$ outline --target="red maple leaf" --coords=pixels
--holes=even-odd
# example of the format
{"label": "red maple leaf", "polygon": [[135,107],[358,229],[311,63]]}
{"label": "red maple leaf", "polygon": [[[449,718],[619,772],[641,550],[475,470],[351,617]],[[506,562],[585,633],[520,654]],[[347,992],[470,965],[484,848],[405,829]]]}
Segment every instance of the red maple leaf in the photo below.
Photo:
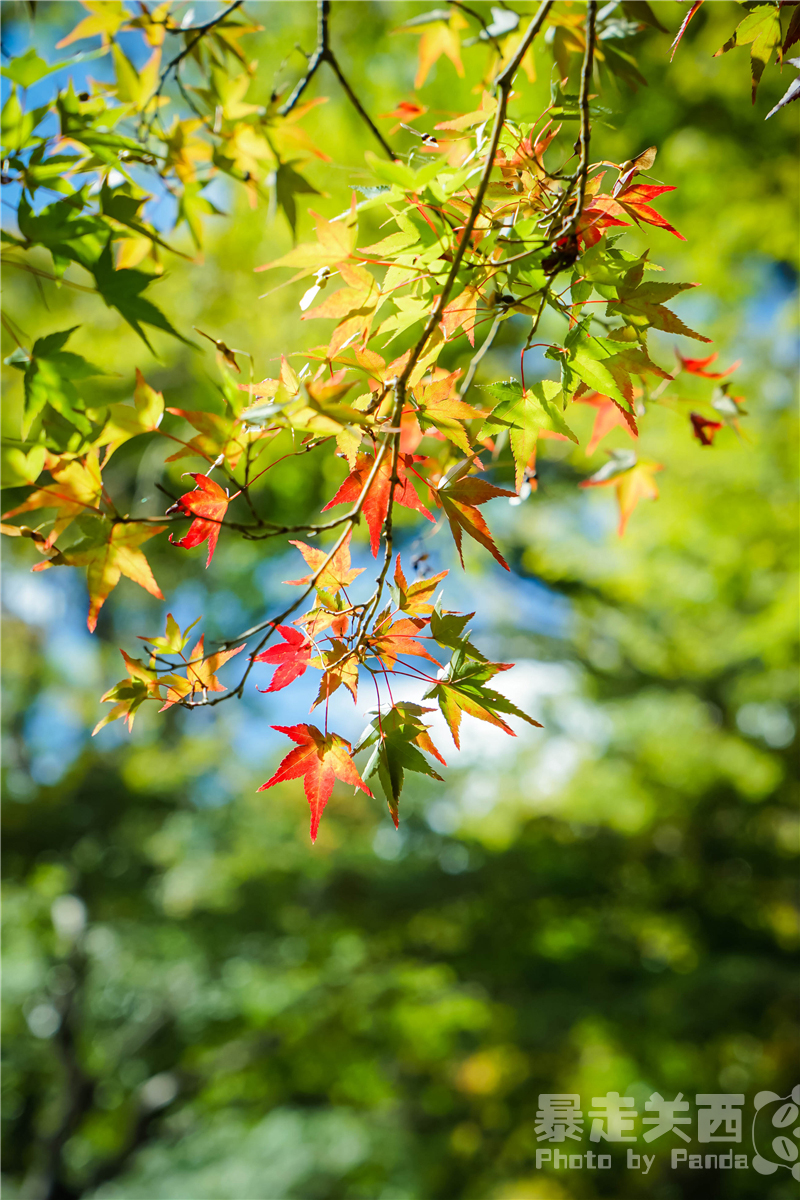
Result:
{"label": "red maple leaf", "polygon": [[303,776],[305,792],[311,809],[310,832],[312,843],[316,840],[321,814],[332,792],[335,778],[362,790],[369,796],[374,795],[361,778],[350,754],[350,743],[335,733],[323,734],[315,725],[298,725],[291,727],[271,726],[278,731],[285,733],[298,744],[283,760],[274,775],[257,790],[261,792],[279,783]]}
{"label": "red maple leaf", "polygon": [[171,533],[169,540],[175,545],[188,548],[196,546],[207,540],[209,548],[206,568],[211,563],[220,530],[230,499],[227,493],[206,475],[199,473],[188,473],[195,481],[197,485],[196,489],[181,496],[167,512],[180,511],[195,518],[183,538],[176,541]]}
{"label": "red maple leaf", "polygon": [[262,692],[270,692],[282,689],[304,674],[309,662],[313,648],[311,642],[299,631],[287,626],[278,626],[278,630],[284,639],[284,642],[268,649],[254,658],[254,662],[263,662],[276,665],[277,668],[267,689],[256,689]]}
{"label": "red maple leaf", "polygon": [[378,115],[383,119],[389,119],[393,118],[408,121],[413,120],[427,112],[427,108],[416,103],[404,100],[399,102],[394,110]]}
{"label": "red maple leaf", "polygon": [[[382,529],[388,511],[391,488],[392,455],[385,453],[362,508],[370,533],[370,543],[373,556],[377,557]],[[359,454],[354,469],[341,485],[335,495],[322,511],[344,503],[354,503],[359,499],[375,462],[375,456],[370,453]],[[395,485],[394,502],[417,511],[433,522],[434,517],[419,499],[411,482],[406,476],[406,470],[415,460],[416,455],[400,454],[397,463],[397,475],[398,481]]]}
{"label": "red maple leaf", "polygon": [[703,446],[707,446],[712,445],[715,434],[724,427],[722,422],[707,418],[696,412],[689,413],[693,434]]}
{"label": "red maple leaf", "polygon": [[694,375],[709,379],[722,379],[734,372],[742,361],[738,360],[726,370],[721,372],[712,372],[704,369],[718,358],[718,354],[714,353],[703,359],[685,358],[676,347],[675,352],[680,364],[680,369]]}
{"label": "red maple leaf", "polygon": [[674,186],[641,184],[634,184],[624,188],[615,197],[617,203],[639,224],[644,222],[672,233],[681,240],[687,240],[663,216],[655,211],[647,202],[667,192],[675,190]]}

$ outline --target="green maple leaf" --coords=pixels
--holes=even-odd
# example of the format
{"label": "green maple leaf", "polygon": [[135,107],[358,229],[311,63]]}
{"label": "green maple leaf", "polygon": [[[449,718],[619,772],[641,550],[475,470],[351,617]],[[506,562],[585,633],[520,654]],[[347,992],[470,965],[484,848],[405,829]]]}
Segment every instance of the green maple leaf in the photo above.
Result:
{"label": "green maple leaf", "polygon": [[446,765],[428,735],[428,728],[421,719],[422,715],[433,710],[410,702],[399,702],[387,712],[375,717],[363,734],[353,751],[354,755],[364,749],[375,747],[364,772],[365,779],[377,775],[387,800],[394,823],[398,825],[398,802],[404,783],[404,772],[408,770],[442,781],[442,777],[434,770],[420,751],[419,746]]}
{"label": "green maple leaf", "polygon": [[139,294],[154,281],[155,277],[138,270],[127,268],[115,270],[111,250],[111,238],[99,258],[91,267],[97,288],[107,305],[116,309],[142,339],[152,352],[152,347],[142,328],[142,322],[170,334],[191,347],[195,345],[178,333],[158,308]]}
{"label": "green maple leaf", "polygon": [[107,374],[100,368],[95,366],[79,355],[62,349],[78,326],[70,328],[35,340],[30,357],[17,351],[6,360],[8,364],[24,371],[24,412],[22,432],[23,441],[27,437],[33,423],[48,403],[83,434],[89,437],[93,428],[83,412],[84,404],[73,382],[94,376]]}
{"label": "green maple leaf", "polygon": [[557,402],[562,393],[561,385],[549,380],[538,382],[523,391],[521,384],[513,380],[487,385],[483,389],[499,402],[481,427],[477,439],[496,435],[507,428],[516,467],[515,481],[518,492],[523,480],[523,474],[535,451],[538,438],[542,430],[558,433],[577,444],[579,440],[564,420]]}
{"label": "green maple leaf", "polygon": [[460,725],[463,712],[500,728],[512,736],[516,736],[500,714],[517,716],[533,726],[541,727],[541,724],[523,712],[506,697],[485,686],[499,672],[510,669],[513,664],[501,664],[485,662],[469,662],[463,652],[458,652],[447,667],[440,681],[427,692],[425,698],[431,698],[436,700],[448,724],[456,746],[460,748]]}

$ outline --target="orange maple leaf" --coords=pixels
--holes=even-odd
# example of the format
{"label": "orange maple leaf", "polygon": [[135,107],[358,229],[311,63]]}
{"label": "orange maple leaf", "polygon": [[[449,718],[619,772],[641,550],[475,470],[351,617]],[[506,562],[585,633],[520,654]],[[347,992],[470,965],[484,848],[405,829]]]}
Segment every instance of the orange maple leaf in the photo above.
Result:
{"label": "orange maple leaf", "polygon": [[423,86],[432,67],[443,54],[449,58],[460,77],[464,77],[464,70],[460,55],[460,30],[467,27],[467,22],[453,9],[447,21],[438,16],[423,14],[419,19],[412,19],[402,28],[402,32],[417,32],[411,24],[423,24],[428,26],[422,30],[419,48],[419,64],[414,83],[415,91]]}
{"label": "orange maple leaf", "polygon": [[584,395],[574,397],[574,402],[589,405],[597,409],[597,414],[595,419],[591,437],[586,449],[587,457],[593,454],[600,440],[608,434],[613,428],[620,426],[626,429],[632,438],[638,438],[638,429],[634,416],[625,409],[616,401],[595,391]]}
{"label": "orange maple leaf", "polygon": [[[385,453],[363,504],[363,511],[370,533],[370,543],[373,556],[377,557],[382,529],[388,510],[391,490],[392,454]],[[354,503],[359,499],[375,462],[374,454],[364,453],[358,456],[355,467],[349,476],[343,481],[335,495],[322,511],[343,503]],[[394,502],[422,513],[433,523],[434,517],[420,501],[412,484],[406,475],[406,469],[415,460],[413,455],[399,455],[397,463],[397,482],[394,489]]]}
{"label": "orange maple leaf", "polygon": [[438,584],[448,573],[447,569],[431,577],[413,581],[409,586],[401,565],[401,558],[398,553],[394,576],[395,585],[399,594],[398,608],[403,612],[414,615],[428,615],[434,610],[432,600]]}
{"label": "orange maple leaf", "polygon": [[323,734],[316,726],[303,724],[291,727],[271,726],[278,731],[287,734],[298,746],[283,759],[274,775],[257,790],[261,792],[279,783],[303,776],[305,792],[311,809],[310,835],[312,844],[316,839],[322,812],[332,792],[335,779],[359,788],[369,796],[374,795],[363,781],[350,755],[351,744],[335,733]]}
{"label": "orange maple leaf", "polygon": [[198,692],[219,692],[227,690],[217,679],[216,673],[222,665],[245,648],[244,644],[230,650],[219,651],[209,656],[205,656],[204,647],[204,635],[202,635],[190,653],[186,669],[186,677],[178,676],[171,682],[167,692],[167,701],[159,711],[163,711],[188,696],[193,696]]}
{"label": "orange maple leaf", "polygon": [[106,523],[99,520],[97,533],[92,532],[70,548],[57,552],[53,557],[33,567],[33,571],[42,571],[56,565],[86,566],[90,603],[87,625],[91,633],[95,630],[100,609],[108,596],[123,575],[137,583],[158,599],[164,598],[153,576],[145,555],[138,548],[140,544],[157,534],[164,531],[166,527],[137,522],[117,522],[107,528]]}
{"label": "orange maple leaf", "polygon": [[[363,572],[363,568],[351,568],[350,547],[351,531],[348,531],[345,540],[322,571],[316,582],[316,587],[320,590],[335,593],[352,583],[355,578]],[[328,552],[296,540],[291,540],[290,543],[299,549],[306,562],[312,569],[312,574],[299,579],[284,581],[286,584],[303,585],[310,583],[314,574],[319,571],[328,556]]]}
{"label": "orange maple leaf", "polygon": [[618,532],[621,537],[624,533],[627,523],[634,509],[641,499],[657,499],[659,494],[653,475],[663,469],[663,465],[647,460],[640,460],[623,470],[619,470],[619,461],[613,458],[593,476],[578,485],[582,488],[597,486],[615,486],[620,513]]}
{"label": "orange maple leaf", "polygon": [[416,619],[402,618],[390,624],[388,618],[376,626],[368,640],[368,644],[377,657],[381,659],[389,670],[393,670],[398,658],[402,656],[416,656],[425,658],[439,667],[437,660],[430,655],[416,638],[427,622],[425,617]]}
{"label": "orange maple leaf", "polygon": [[43,553],[51,548],[75,517],[79,515],[87,508],[97,510],[102,498],[102,485],[97,450],[93,449],[84,460],[70,460],[47,453],[45,459],[46,469],[50,472],[53,482],[32,492],[23,503],[3,514],[3,519],[42,508],[53,508],[58,511],[52,530],[47,537],[37,542],[37,546]]}

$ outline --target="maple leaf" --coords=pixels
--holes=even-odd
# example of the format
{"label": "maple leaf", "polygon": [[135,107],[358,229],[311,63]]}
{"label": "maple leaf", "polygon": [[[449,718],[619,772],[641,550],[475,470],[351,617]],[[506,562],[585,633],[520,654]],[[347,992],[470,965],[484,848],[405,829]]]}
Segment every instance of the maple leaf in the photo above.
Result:
{"label": "maple leaf", "polygon": [[623,535],[631,514],[641,499],[657,499],[659,494],[653,475],[663,469],[662,465],[648,460],[639,460],[629,451],[616,451],[611,453],[610,460],[594,475],[578,484],[582,488],[597,486],[615,486],[620,513],[619,536]]}
{"label": "maple leaf", "polygon": [[130,732],[137,711],[146,700],[151,699],[162,700],[160,686],[180,685],[180,678],[169,674],[159,676],[152,665],[146,666],[141,660],[130,657],[125,651],[121,650],[129,677],[117,683],[101,697],[101,702],[116,702],[111,710],[97,723],[92,732],[93,737],[104,727],[115,720],[124,718]]}
{"label": "maple leaf", "polygon": [[619,286],[619,300],[609,302],[606,309],[607,315],[621,316],[627,323],[636,326],[648,326],[668,332],[680,334],[708,344],[711,340],[688,327],[677,315],[666,307],[665,302],[681,292],[691,289],[699,285],[691,283],[640,282],[639,263],[636,268],[631,270]]}
{"label": "maple leaf", "polygon": [[438,670],[440,664],[425,649],[415,637],[427,622],[425,618],[402,618],[390,624],[388,617],[373,628],[372,634],[366,639],[371,652],[381,659],[388,670],[393,670],[399,657],[404,655],[422,657],[435,664]]}
{"label": "maple leaf", "polygon": [[164,598],[153,576],[146,558],[138,548],[144,542],[167,528],[139,522],[111,523],[104,518],[83,518],[84,527],[89,528],[86,536],[69,548],[57,552],[52,558],[35,566],[33,571],[41,571],[59,565],[86,566],[90,605],[87,623],[90,633],[95,630],[99,611],[108,596],[123,575],[137,583],[158,599]]}
{"label": "maple leaf", "polygon": [[422,88],[432,67],[443,54],[451,60],[460,78],[465,74],[460,55],[460,30],[467,28],[467,21],[454,9],[448,13],[441,10],[435,10],[429,13],[424,13],[407,21],[396,32],[416,32],[417,27],[423,26],[419,48],[419,66],[414,82],[415,90]]}
{"label": "maple leaf", "polygon": [[323,734],[316,726],[303,724],[290,727],[272,726],[277,731],[287,734],[298,746],[283,759],[274,775],[257,790],[261,792],[279,783],[304,776],[304,788],[311,810],[310,834],[312,843],[316,841],[322,811],[331,795],[335,778],[362,790],[369,796],[374,795],[364,782],[351,758],[350,743],[335,733]]}
{"label": "maple leaf", "polygon": [[696,412],[691,412],[689,415],[693,434],[698,441],[704,446],[708,446],[712,445],[715,434],[724,427],[724,423],[719,421],[707,418]]}
{"label": "maple leaf", "polygon": [[353,750],[354,755],[365,749],[375,747],[364,771],[365,778],[369,779],[377,775],[385,795],[395,827],[399,825],[398,801],[404,784],[404,774],[407,769],[442,782],[442,777],[435,771],[421,753],[419,747],[432,755],[445,766],[445,761],[431,740],[426,726],[421,719],[422,715],[435,710],[409,702],[398,702],[388,712],[377,715],[367,727]]}
{"label": "maple leaf", "polygon": [[170,654],[178,654],[183,650],[188,641],[191,630],[197,625],[201,618],[199,617],[182,631],[171,613],[167,613],[165,634],[153,637],[138,635],[139,639],[150,645],[154,651]]}
{"label": "maple leaf", "polygon": [[441,679],[424,696],[436,700],[449,727],[456,746],[460,749],[460,725],[463,712],[498,727],[511,736],[517,736],[500,714],[517,716],[530,724],[542,728],[541,724],[523,712],[506,697],[487,687],[487,682],[500,672],[510,669],[513,664],[503,664],[469,661],[463,652],[458,652],[446,667]]}
{"label": "maple leaf", "polygon": [[475,327],[477,316],[477,305],[480,294],[478,287],[468,285],[456,298],[449,302],[442,314],[442,326],[445,336],[449,340],[457,329],[463,327],[470,343],[474,348],[475,340]]}
{"label": "maple leaf", "polygon": [[331,222],[310,210],[310,214],[315,218],[318,241],[314,243],[304,243],[295,247],[281,258],[255,268],[256,272],[268,270],[278,266],[299,267],[299,272],[291,278],[295,280],[316,273],[323,267],[337,267],[351,256],[357,240],[357,219],[354,208],[346,221]]}
{"label": "maple leaf", "polygon": [[422,429],[432,426],[467,455],[471,453],[470,442],[461,421],[484,417],[484,413],[459,399],[455,393],[455,384],[461,373],[460,369],[428,384],[418,384],[414,391],[414,397],[418,405],[417,418]]}
{"label": "maple leaf", "polygon": [[[96,447],[107,446],[103,464],[104,468],[114,452],[129,439],[139,434],[156,430],[160,425],[164,411],[163,395],[149,386],[137,367],[136,374],[136,386],[134,392],[134,407],[123,403],[115,403],[107,406],[107,419],[100,435],[95,442]],[[90,410],[90,416],[96,419],[102,414],[103,409]]]}
{"label": "maple leaf", "polygon": [[744,18],[730,37],[713,57],[718,57],[734,47],[747,44],[751,44],[751,69],[752,101],[754,105],[759,82],[776,48],[780,47],[781,39],[780,13],[776,5],[769,3],[756,5]]}
{"label": "maple leaf", "polygon": [[312,711],[320,703],[327,700],[341,685],[346,686],[353,696],[353,700],[357,701],[358,677],[358,665],[355,654],[341,641],[334,639],[331,648],[325,651],[316,660],[312,660],[311,665],[323,669],[324,673],[320,682],[318,694],[312,706]]}
{"label": "maple leaf", "polygon": [[401,119],[407,121],[413,120],[427,112],[427,108],[416,103],[403,100],[399,102],[395,109],[389,112],[379,114],[380,119]]}
{"label": "maple leaf", "polygon": [[180,540],[174,540],[172,533],[169,539],[174,545],[186,548],[192,548],[207,540],[208,546],[207,569],[213,556],[221,527],[230,499],[226,491],[204,474],[189,472],[197,485],[196,489],[181,496],[167,512],[180,511],[194,518],[186,534]]}
{"label": "maple leaf", "polygon": [[[351,568],[350,547],[351,531],[349,530],[342,544],[322,571],[315,585],[318,590],[335,594],[352,583],[355,578],[363,572],[363,568]],[[312,570],[312,575],[306,576],[300,579],[284,581],[285,583],[299,586],[310,583],[314,574],[319,571],[328,556],[328,552],[296,540],[291,540],[290,544],[297,547]]]}
{"label": "maple leaf", "polygon": [[676,355],[680,364],[680,369],[689,373],[705,378],[719,380],[735,372],[742,360],[735,361],[727,370],[719,372],[708,371],[704,368],[718,359],[718,353],[713,353],[704,359],[685,358],[676,347],[675,350]]}
{"label": "maple leaf", "polygon": [[267,689],[256,689],[262,692],[270,692],[282,689],[304,674],[311,659],[312,643],[299,631],[287,626],[278,626],[278,631],[284,639],[283,643],[269,648],[254,658],[253,662],[263,662],[275,665],[277,668]]}
{"label": "maple leaf", "polygon": [[601,439],[617,426],[624,427],[632,438],[638,438],[638,429],[635,418],[629,411],[612,398],[594,391],[583,395],[577,395],[573,398],[574,402],[593,406],[597,411],[590,440],[586,448],[587,457],[592,455]]}
{"label": "maple leaf", "polygon": [[[370,544],[373,556],[377,557],[380,544],[381,533],[388,511],[391,491],[392,457],[387,451],[383,457],[377,472],[371,483],[362,508],[370,533]],[[366,484],[375,462],[375,455],[367,452],[358,455],[354,469],[340,486],[335,495],[323,509],[325,511],[340,504],[357,502]],[[403,506],[416,510],[433,522],[435,518],[420,501],[412,484],[404,472],[414,461],[413,455],[399,455],[397,462],[397,482],[394,488],[394,501]]]}
{"label": "maple leaf", "polygon": [[210,462],[214,461],[223,453],[232,470],[236,467],[248,441],[262,436],[261,431],[255,430],[251,433],[245,434],[240,425],[229,418],[218,414],[201,411],[189,411],[169,406],[166,411],[173,415],[182,417],[198,431],[198,436],[192,438],[187,444],[165,459],[166,463],[197,455],[205,458]]}
{"label": "maple leaf", "polygon": [[93,450],[82,460],[73,460],[45,453],[44,463],[53,480],[51,484],[37,489],[21,504],[3,514],[3,520],[23,513],[43,508],[56,508],[57,514],[52,530],[46,538],[37,541],[37,545],[43,553],[49,550],[74,519],[87,508],[97,509],[102,498],[102,484],[97,451]]}
{"label": "maple leaf", "polygon": [[328,593],[324,596],[328,604],[322,604],[318,595],[316,605],[308,612],[295,620],[294,625],[303,625],[308,636],[313,638],[330,627],[334,637],[344,637],[349,623],[351,609],[343,612],[329,606],[337,603],[342,604],[342,598]]}
{"label": "maple leaf", "polygon": [[646,223],[670,232],[681,240],[687,239],[678,231],[660,214],[647,203],[665,193],[675,190],[674,186],[639,184],[632,184],[615,194],[615,200],[638,224]]}
{"label": "maple leaf", "polygon": [[[92,428],[76,385],[88,377],[105,374],[102,369],[91,364],[81,356],[63,348],[72,335],[79,327],[75,326],[70,329],[51,334],[36,340],[29,355],[20,348],[5,360],[8,365],[24,373],[24,414],[21,425],[22,438],[26,439],[34,422],[47,404],[77,428],[86,437],[91,437]],[[20,219],[27,228],[21,206]]]}
{"label": "maple leaf", "polygon": [[217,679],[216,672],[231,658],[239,653],[245,648],[244,643],[234,649],[219,651],[209,656],[204,655],[204,635],[201,636],[189,655],[189,660],[186,665],[186,676],[177,676],[172,680],[168,689],[166,702],[160,711],[164,711],[188,696],[193,697],[196,693],[219,692],[227,690]]}
{"label": "maple leaf", "polygon": [[474,477],[463,477],[456,473],[449,479],[445,476],[433,493],[446,514],[463,569],[462,533],[464,532],[487,548],[500,565],[509,570],[508,564],[497,549],[484,519],[477,507],[498,496],[513,497],[517,494]]}
{"label": "maple leaf", "polygon": [[400,555],[398,554],[394,576],[394,586],[391,590],[396,607],[401,611],[413,615],[427,615],[433,611],[433,605],[431,601],[438,583],[448,574],[447,570],[430,577],[414,581],[409,585],[402,569]]}
{"label": "maple leaf", "polygon": [[670,62],[673,59],[678,46],[691,20],[703,4],[704,0],[694,0],[689,9],[680,26],[677,34],[671,46]]}
{"label": "maple leaf", "polygon": [[476,613],[462,614],[444,611],[437,605],[430,617],[430,627],[433,638],[440,646],[464,653],[468,657],[475,660],[485,662],[485,656],[472,645],[464,631],[467,624]]}
{"label": "maple leaf", "polygon": [[478,439],[493,436],[507,429],[516,468],[515,479],[517,492],[522,484],[525,470],[534,455],[538,438],[542,432],[556,433],[578,444],[577,437],[565,422],[556,399],[562,395],[561,385],[549,380],[540,381],[526,390],[514,379],[485,386],[483,389],[499,402],[479,430]]}
{"label": "maple leaf", "polygon": [[747,411],[742,407],[744,397],[735,397],[729,394],[729,383],[724,383],[716,389],[711,401],[711,405],[719,415],[725,425],[734,429],[738,437],[743,438],[739,423],[739,417],[747,415]]}
{"label": "maple leaf", "polygon": [[[800,76],[796,76],[783,96],[767,114],[765,120],[771,117],[783,107],[800,98]],[[791,23],[794,28],[793,42],[789,43],[789,32],[784,47],[784,54],[787,47],[786,43],[793,44],[795,40],[800,40],[800,8],[795,8]],[[796,57],[791,59],[785,59],[785,62],[800,70],[800,58]]]}
{"label": "maple leaf", "polygon": [[56,44],[56,48],[62,48],[76,41],[100,35],[105,45],[125,22],[129,20],[131,15],[120,0],[83,0],[83,6],[88,9],[91,15],[82,19],[69,35]]}

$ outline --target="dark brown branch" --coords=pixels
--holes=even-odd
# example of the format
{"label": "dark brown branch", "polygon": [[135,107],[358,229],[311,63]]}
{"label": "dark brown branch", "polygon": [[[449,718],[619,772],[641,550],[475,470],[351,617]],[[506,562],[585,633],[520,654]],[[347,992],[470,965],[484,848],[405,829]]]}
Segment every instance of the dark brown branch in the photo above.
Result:
{"label": "dark brown branch", "polygon": [[329,21],[331,4],[329,0],[318,0],[318,22],[317,45],[309,61],[305,74],[297,84],[288,99],[277,111],[283,117],[290,113],[323,62],[329,65],[337,77],[349,100],[390,159],[394,159],[394,153],[366,111],[346,79],[335,55],[330,46]]}
{"label": "dark brown branch", "polygon": [[570,237],[574,232],[584,206],[589,168],[590,122],[590,110],[589,93],[592,78],[597,5],[596,0],[588,0],[585,27],[586,44],[581,72],[579,103],[581,119],[579,139],[579,165],[577,175],[577,193],[575,205],[569,219],[563,227],[560,236]]}

